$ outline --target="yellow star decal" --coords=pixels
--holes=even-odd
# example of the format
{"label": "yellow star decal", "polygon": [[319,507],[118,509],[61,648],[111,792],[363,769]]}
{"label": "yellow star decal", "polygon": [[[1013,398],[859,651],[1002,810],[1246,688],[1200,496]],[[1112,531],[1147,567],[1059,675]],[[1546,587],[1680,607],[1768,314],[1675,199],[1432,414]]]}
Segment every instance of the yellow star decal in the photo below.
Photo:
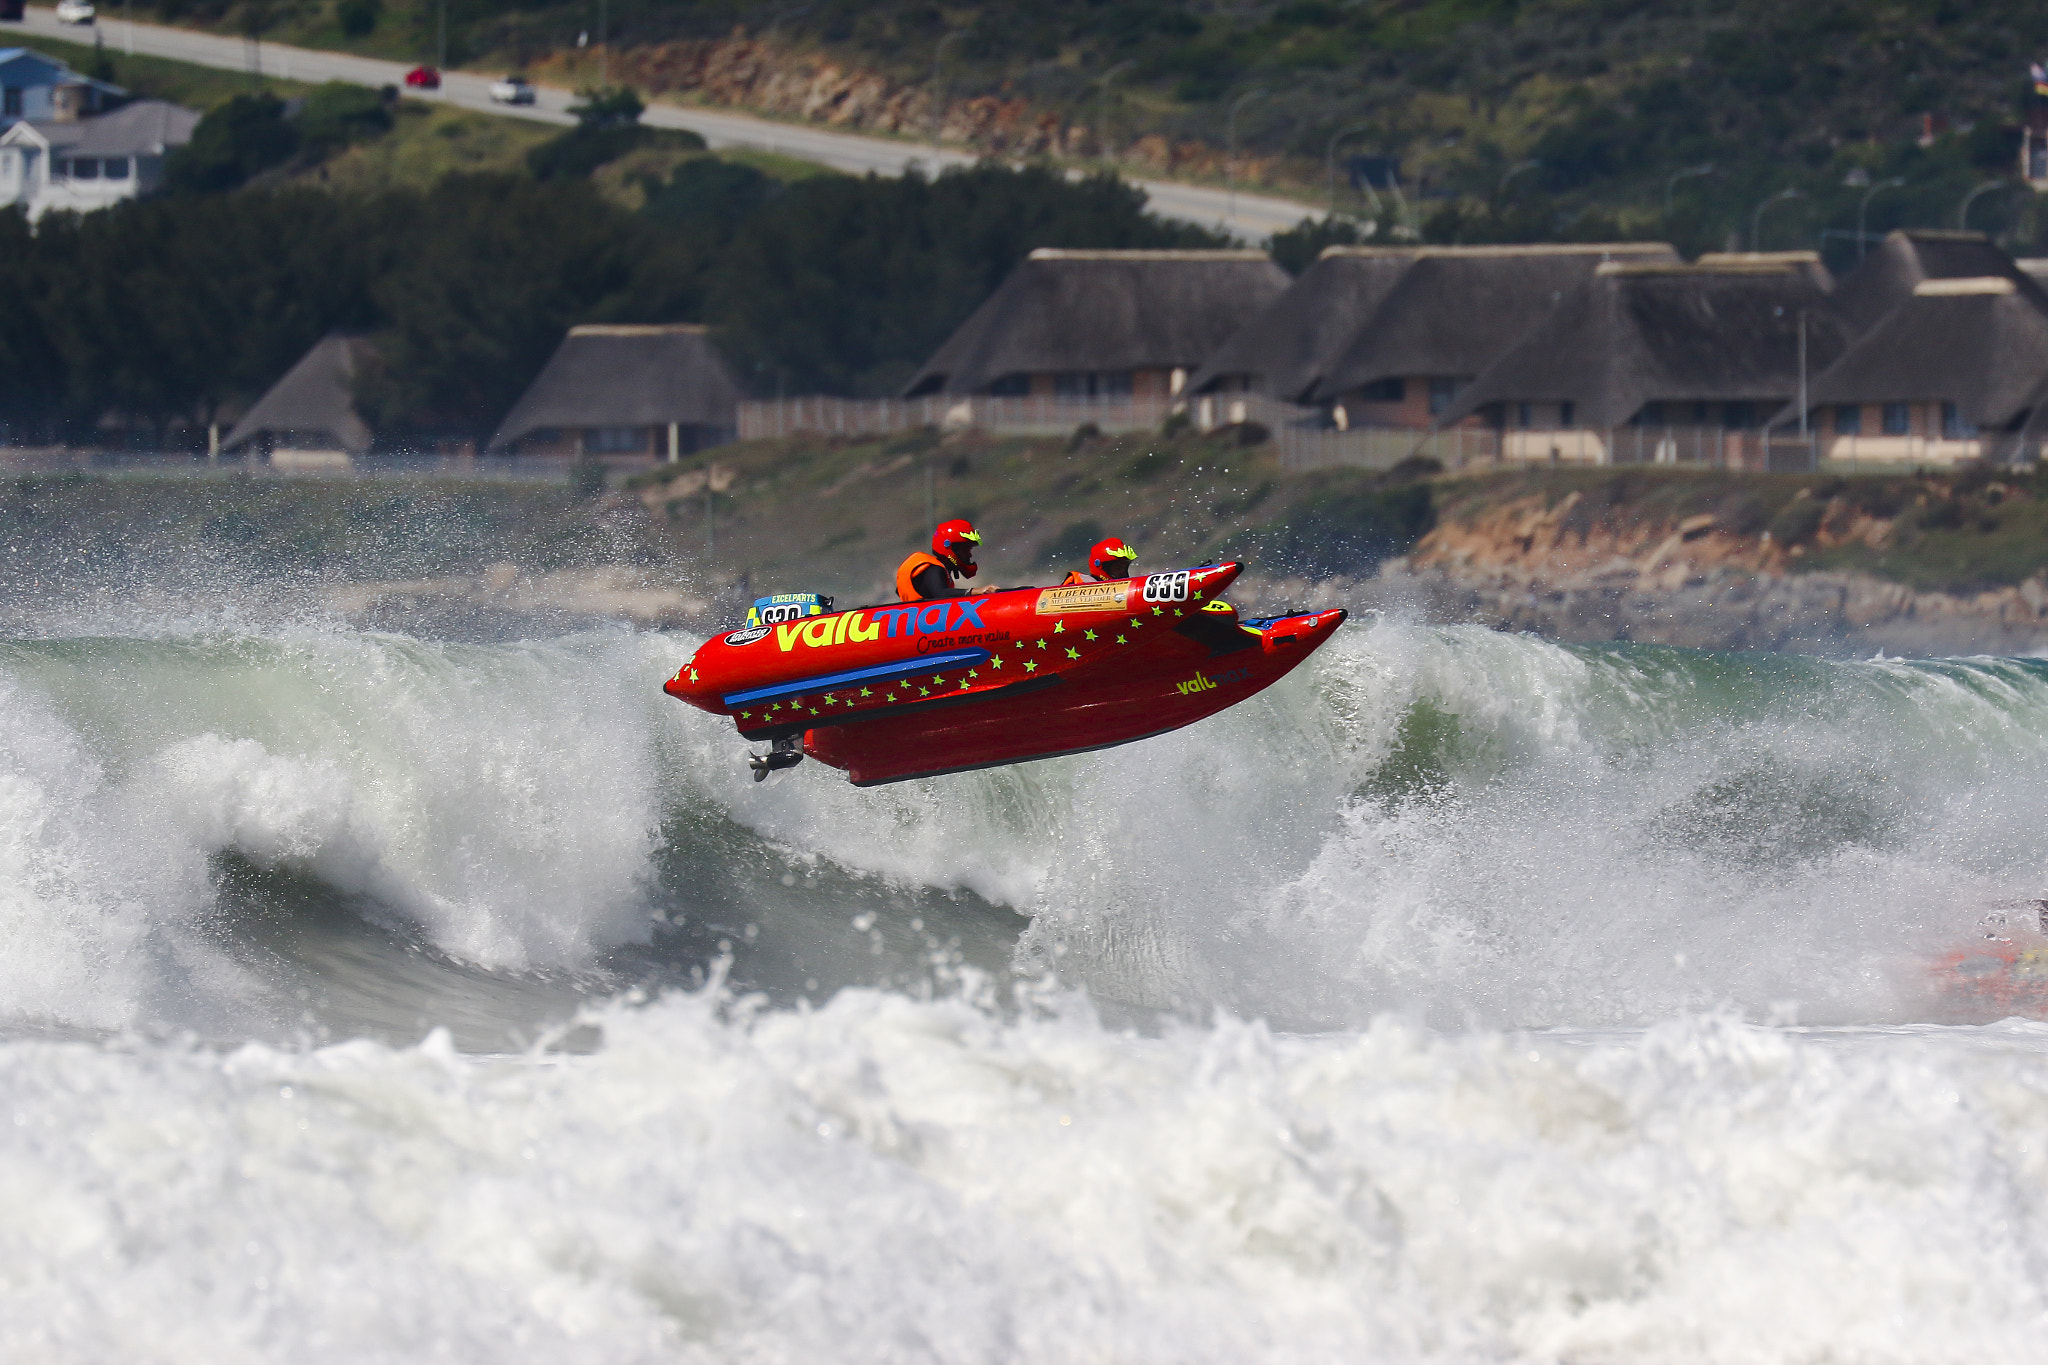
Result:
{"label": "yellow star decal", "polygon": [[885,701],[891,703],[892,703],[897,699],[894,693],[885,695]]}
{"label": "yellow star decal", "polygon": [[1003,661],[999,655],[992,658],[990,662],[993,668],[1000,669],[1003,665]]}
{"label": "yellow star decal", "polygon": [[1116,637],[1116,643],[1120,644],[1127,644],[1127,638],[1121,634]]}
{"label": "yellow star decal", "polygon": [[1035,672],[1037,665],[1035,661],[1027,661],[1025,667],[1027,672]]}
{"label": "yellow star decal", "polygon": [[1078,659],[1080,656],[1078,650],[1070,647],[1066,649],[1067,656],[1071,659]]}
{"label": "yellow star decal", "polygon": [[1164,615],[1164,610],[1162,607],[1156,606],[1153,609],[1153,615]]}
{"label": "yellow star decal", "polygon": [[962,678],[957,685],[962,689],[968,689],[971,685],[969,681],[966,678]]}
{"label": "yellow star decal", "polygon": [[1197,592],[1193,594],[1193,601],[1199,601],[1203,600],[1203,595],[1201,592]]}
{"label": "yellow star decal", "polygon": [[693,668],[689,670],[689,679],[694,683],[699,680],[697,671]]}
{"label": "yellow star decal", "polygon": [[1096,632],[1092,630],[1088,630],[1084,632],[1085,640],[1092,641],[1098,639]]}
{"label": "yellow star decal", "polygon": [[738,714],[742,719],[749,718],[752,712],[747,711],[743,711]]}
{"label": "yellow star decal", "polygon": [[934,685],[943,685],[944,680],[943,676],[935,675],[932,680]]}
{"label": "yellow star decal", "polygon": [[1176,617],[1180,617],[1184,615],[1181,609],[1175,609],[1173,613]]}
{"label": "yellow star decal", "polygon": [[859,694],[862,697],[867,697],[871,696],[871,690],[867,688],[861,688]]}
{"label": "yellow star decal", "polygon": [[837,704],[837,700],[833,695],[828,693],[825,698],[827,706]]}
{"label": "yellow star decal", "polygon": [[929,696],[929,688],[921,687],[918,689],[921,696]]}
{"label": "yellow star decal", "polygon": [[819,712],[814,708],[809,710],[809,714],[814,717],[818,716]]}
{"label": "yellow star decal", "polygon": [[978,670],[970,670],[968,677],[971,678],[978,678]]}
{"label": "yellow star decal", "polygon": [[1064,621],[1056,622],[1053,634],[1064,633]]}
{"label": "yellow star decal", "polygon": [[1048,648],[1048,641],[1042,638],[1036,642],[1037,647],[1040,649]]}

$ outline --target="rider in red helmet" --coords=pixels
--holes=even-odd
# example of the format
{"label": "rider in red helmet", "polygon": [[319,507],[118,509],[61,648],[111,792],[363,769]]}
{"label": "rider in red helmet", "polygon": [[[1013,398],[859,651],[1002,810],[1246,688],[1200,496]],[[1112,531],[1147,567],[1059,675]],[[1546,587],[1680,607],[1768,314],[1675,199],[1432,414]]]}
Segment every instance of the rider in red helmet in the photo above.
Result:
{"label": "rider in red helmet", "polygon": [[940,524],[933,533],[931,552],[918,551],[907,557],[896,573],[896,585],[901,601],[921,601],[967,595],[952,582],[956,578],[973,578],[978,571],[973,552],[982,539],[969,520],[953,519]]}
{"label": "rider in red helmet", "polygon": [[1120,538],[1110,537],[1097,542],[1089,551],[1087,572],[1071,571],[1063,581],[1062,586],[1121,579],[1134,576],[1136,551]]}

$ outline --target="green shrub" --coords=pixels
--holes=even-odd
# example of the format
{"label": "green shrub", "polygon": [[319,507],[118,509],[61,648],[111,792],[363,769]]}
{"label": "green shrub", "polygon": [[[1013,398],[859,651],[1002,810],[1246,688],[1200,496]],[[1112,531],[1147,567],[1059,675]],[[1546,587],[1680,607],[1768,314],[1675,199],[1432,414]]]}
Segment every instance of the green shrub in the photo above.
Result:
{"label": "green shrub", "polygon": [[1784,506],[1770,522],[1768,531],[1773,541],[1788,548],[1807,542],[1818,530],[1826,514],[1826,503],[1816,498],[1796,498]]}
{"label": "green shrub", "polygon": [[373,32],[382,16],[381,0],[341,0],[335,12],[341,29],[345,36],[356,38],[366,37]]}

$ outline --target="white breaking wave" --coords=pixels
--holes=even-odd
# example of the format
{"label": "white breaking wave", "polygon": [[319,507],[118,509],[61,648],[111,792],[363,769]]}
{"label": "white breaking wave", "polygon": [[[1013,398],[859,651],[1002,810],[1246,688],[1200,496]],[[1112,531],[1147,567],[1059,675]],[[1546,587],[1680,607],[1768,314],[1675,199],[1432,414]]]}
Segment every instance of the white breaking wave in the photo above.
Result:
{"label": "white breaking wave", "polygon": [[21,1042],[0,1046],[0,1355],[10,1360],[297,1361],[1297,1361],[2018,1362],[2037,1360],[2048,1319],[2048,1032],[2038,1027],[1807,1036],[1708,1017],[1674,1020],[1636,1036],[1440,1034],[1386,1021],[1349,1036],[1290,1037],[1229,1019],[1146,1040],[1103,1030],[1073,998],[1009,1025],[968,1004],[853,991],[821,1009],[722,1017],[711,993],[603,1011],[594,1055],[465,1059],[439,1039],[402,1051],[360,1042],[303,1054]]}

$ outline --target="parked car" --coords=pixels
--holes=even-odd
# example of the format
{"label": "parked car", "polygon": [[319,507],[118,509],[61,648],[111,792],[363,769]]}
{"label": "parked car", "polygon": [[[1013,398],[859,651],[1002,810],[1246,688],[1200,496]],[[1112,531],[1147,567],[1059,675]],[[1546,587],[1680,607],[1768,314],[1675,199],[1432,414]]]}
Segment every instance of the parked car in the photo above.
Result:
{"label": "parked car", "polygon": [[513,74],[492,83],[488,89],[490,99],[495,102],[511,105],[533,105],[536,99],[536,88],[521,75]]}
{"label": "parked car", "polygon": [[91,25],[95,23],[96,15],[94,5],[85,0],[59,0],[54,11],[56,20],[61,23],[75,25]]}
{"label": "parked car", "polygon": [[433,90],[438,90],[441,85],[441,75],[437,68],[423,65],[410,70],[404,78],[405,85],[410,88]]}

